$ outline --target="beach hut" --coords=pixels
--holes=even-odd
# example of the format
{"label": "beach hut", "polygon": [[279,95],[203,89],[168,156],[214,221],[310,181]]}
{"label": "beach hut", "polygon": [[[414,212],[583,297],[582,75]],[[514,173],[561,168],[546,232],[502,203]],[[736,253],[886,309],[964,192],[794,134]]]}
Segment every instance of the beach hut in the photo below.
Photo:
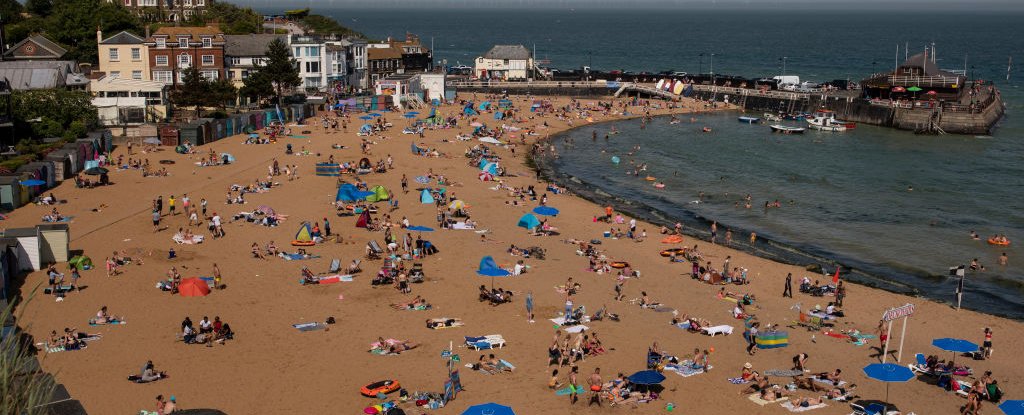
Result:
{"label": "beach hut", "polygon": [[360,215],[356,222],[355,227],[360,228],[368,228],[370,221],[370,216],[368,210],[364,210]]}
{"label": "beach hut", "polygon": [[45,160],[32,162],[27,164],[29,166],[35,167],[39,174],[38,180],[43,180],[47,182],[46,188],[51,188],[55,186],[57,182],[54,165],[53,161]]}
{"label": "beach hut", "polygon": [[17,240],[13,238],[0,238],[0,302],[10,298],[11,292],[11,282],[21,273],[18,267],[17,244]]}
{"label": "beach hut", "polygon": [[39,253],[41,264],[54,263],[61,263],[69,261],[69,225],[66,223],[58,223],[56,224],[42,224],[36,226],[38,232],[40,253]]}
{"label": "beach hut", "polygon": [[87,139],[79,139],[75,141],[80,147],[80,153],[84,155],[84,161],[91,161],[96,159],[98,155],[94,144],[93,140],[85,138]]}
{"label": "beach hut", "polygon": [[166,146],[174,147],[180,144],[179,139],[179,129],[175,125],[171,124],[167,124],[160,127],[159,132],[159,138],[161,142],[161,145]]}
{"label": "beach hut", "polygon": [[201,130],[203,139],[202,144],[205,144],[213,142],[215,137],[214,132],[214,119],[210,118],[202,118],[196,121]]}
{"label": "beach hut", "polygon": [[74,143],[70,143],[65,145],[60,149],[68,151],[71,157],[71,161],[73,166],[76,173],[84,169],[84,154],[80,153],[80,146]]}
{"label": "beach hut", "polygon": [[303,104],[293,104],[290,106],[292,118],[297,121],[300,119],[306,119],[305,113],[305,109]]}
{"label": "beach hut", "polygon": [[36,228],[9,228],[3,232],[3,237],[16,239],[18,244],[18,256],[19,262],[18,264],[19,270],[28,271],[35,271],[41,269],[42,264],[40,258],[39,236]]}
{"label": "beach hut", "polygon": [[518,222],[517,226],[532,230],[539,226],[540,222],[536,216],[528,213],[521,217]]}
{"label": "beach hut", "polygon": [[11,211],[23,205],[21,192],[23,188],[19,183],[21,179],[19,176],[10,175],[6,176],[0,176],[0,210]]}
{"label": "beach hut", "polygon": [[217,119],[212,122],[213,128],[214,140],[220,140],[225,138],[229,135],[228,132],[228,119]]}
{"label": "beach hut", "polygon": [[50,161],[52,163],[55,183],[59,183],[65,179],[74,175],[70,160],[66,153],[62,150],[57,150],[48,154],[45,158],[46,161]]}
{"label": "beach hut", "polygon": [[183,126],[179,129],[180,144],[190,143],[190,145],[197,146],[203,144],[202,131],[197,121]]}
{"label": "beach hut", "polygon": [[235,118],[230,117],[223,120],[225,125],[224,132],[225,137],[231,136],[235,134],[234,130]]}

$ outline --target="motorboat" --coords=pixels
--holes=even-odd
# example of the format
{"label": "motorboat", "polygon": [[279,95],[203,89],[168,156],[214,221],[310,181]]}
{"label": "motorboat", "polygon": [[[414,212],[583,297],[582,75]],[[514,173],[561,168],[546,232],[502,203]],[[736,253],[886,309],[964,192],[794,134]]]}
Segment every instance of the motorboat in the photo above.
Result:
{"label": "motorboat", "polygon": [[771,113],[763,113],[763,118],[768,121],[777,122],[782,121],[782,117],[779,115]]}
{"label": "motorboat", "polygon": [[803,134],[806,129],[802,127],[796,127],[776,124],[770,126],[771,131],[773,132],[785,134]]}
{"label": "motorboat", "polygon": [[808,127],[812,129],[829,132],[843,132],[847,130],[846,123],[837,121],[834,112],[828,110],[817,110],[810,119],[807,119]]}
{"label": "motorboat", "polygon": [[737,118],[739,122],[751,124],[759,123],[761,121],[760,118],[755,117],[741,116]]}

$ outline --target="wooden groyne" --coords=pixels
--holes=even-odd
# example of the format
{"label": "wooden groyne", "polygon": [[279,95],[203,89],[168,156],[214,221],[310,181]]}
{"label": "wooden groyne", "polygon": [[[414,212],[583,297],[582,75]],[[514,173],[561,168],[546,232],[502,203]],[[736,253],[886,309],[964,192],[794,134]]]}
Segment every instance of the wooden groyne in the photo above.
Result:
{"label": "wooden groyne", "polygon": [[[920,132],[977,135],[988,135],[1004,114],[1005,108],[997,91],[992,92],[974,106],[968,106],[951,103],[937,103],[933,105],[920,101],[914,103],[872,102],[845,91],[836,93],[802,93],[782,91],[761,91],[752,89],[705,85],[693,85],[689,98],[734,104],[745,110],[758,113],[794,113],[813,112],[819,109],[833,110],[838,118],[853,122]],[[672,99],[678,100],[679,96],[647,84],[594,81],[561,82],[556,81],[536,82],[468,82],[452,84],[457,89],[464,92],[495,93],[506,93],[516,95],[558,95],[578,97],[619,96],[623,94]]]}

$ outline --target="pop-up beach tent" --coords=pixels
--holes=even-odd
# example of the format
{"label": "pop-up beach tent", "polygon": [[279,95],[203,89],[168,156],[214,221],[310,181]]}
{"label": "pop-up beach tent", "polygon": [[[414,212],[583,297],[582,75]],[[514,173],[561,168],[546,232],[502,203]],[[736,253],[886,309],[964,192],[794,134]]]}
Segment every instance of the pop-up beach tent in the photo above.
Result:
{"label": "pop-up beach tent", "polygon": [[517,225],[524,228],[532,230],[533,229],[540,225],[540,222],[536,216],[528,213],[520,218]]}
{"label": "pop-up beach tent", "polygon": [[422,189],[420,197],[421,203],[426,204],[430,204],[435,202],[435,200],[431,194],[429,189]]}
{"label": "pop-up beach tent", "polygon": [[371,195],[366,196],[365,200],[369,202],[374,202],[385,201],[390,199],[390,195],[386,188],[381,185],[377,185],[370,189]]}
{"label": "pop-up beach tent", "polygon": [[369,211],[364,209],[358,218],[356,222],[355,227],[360,228],[369,228],[370,218]]}
{"label": "pop-up beach tent", "polygon": [[426,154],[428,150],[418,147],[415,143],[411,143],[411,150],[413,154],[417,155]]}
{"label": "pop-up beach tent", "polygon": [[79,270],[84,270],[92,268],[92,263],[91,259],[87,256],[78,255],[72,258],[68,261],[69,267],[73,267]]}
{"label": "pop-up beach tent", "polygon": [[368,191],[360,191],[354,185],[347,183],[340,185],[337,194],[336,201],[349,202],[361,201],[374,194],[374,192]]}
{"label": "pop-up beach tent", "polygon": [[481,168],[482,171],[489,173],[493,175],[497,175],[498,173],[497,166],[498,168],[497,163],[492,162],[488,162],[483,166]]}
{"label": "pop-up beach tent", "polygon": [[303,243],[309,243],[313,242],[312,236],[312,232],[310,226],[308,222],[303,222],[294,237],[293,246],[296,242]]}

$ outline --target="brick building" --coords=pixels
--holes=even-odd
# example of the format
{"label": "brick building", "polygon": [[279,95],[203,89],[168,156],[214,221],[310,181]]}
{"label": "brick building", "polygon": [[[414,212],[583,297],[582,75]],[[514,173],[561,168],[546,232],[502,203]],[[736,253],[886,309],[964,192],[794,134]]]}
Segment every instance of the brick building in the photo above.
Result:
{"label": "brick building", "polygon": [[178,84],[182,81],[183,71],[195,63],[205,78],[213,80],[224,78],[225,74],[224,50],[225,38],[218,26],[208,26],[204,27],[162,27],[145,39],[149,54],[151,75],[152,80],[169,84]]}
{"label": "brick building", "polygon": [[200,13],[209,5],[214,1],[212,0],[106,0],[109,2],[122,5],[144,20],[150,22],[176,22],[188,20],[195,14]]}

